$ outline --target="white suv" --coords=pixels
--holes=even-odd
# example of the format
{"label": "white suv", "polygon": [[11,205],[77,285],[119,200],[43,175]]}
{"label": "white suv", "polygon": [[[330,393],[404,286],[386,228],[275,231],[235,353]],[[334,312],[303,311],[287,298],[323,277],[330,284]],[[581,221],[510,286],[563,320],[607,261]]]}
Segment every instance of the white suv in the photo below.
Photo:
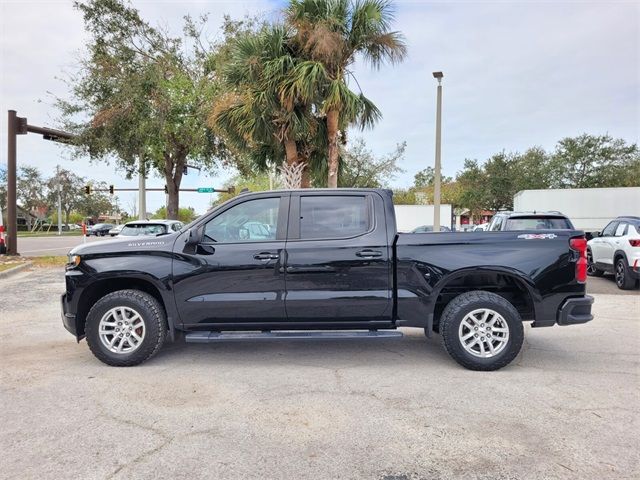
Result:
{"label": "white suv", "polygon": [[640,217],[619,217],[612,221],[595,237],[588,242],[587,256],[588,260],[588,275],[593,276],[602,276],[605,272],[614,273],[617,286],[621,289],[631,289],[637,287],[640,281]]}

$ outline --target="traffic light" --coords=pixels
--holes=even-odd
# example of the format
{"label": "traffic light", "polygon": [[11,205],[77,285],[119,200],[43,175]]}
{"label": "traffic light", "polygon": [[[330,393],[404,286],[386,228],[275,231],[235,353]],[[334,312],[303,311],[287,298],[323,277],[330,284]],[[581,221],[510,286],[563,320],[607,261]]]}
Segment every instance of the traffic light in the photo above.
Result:
{"label": "traffic light", "polygon": [[166,194],[170,193],[168,192],[168,188],[166,184],[165,183],[164,190],[165,194]]}
{"label": "traffic light", "polygon": [[86,185],[85,188],[85,194],[89,195],[90,193],[91,195],[91,187],[90,185]]}
{"label": "traffic light", "polygon": [[114,185],[109,185],[109,191],[110,195],[113,195],[114,193]]}

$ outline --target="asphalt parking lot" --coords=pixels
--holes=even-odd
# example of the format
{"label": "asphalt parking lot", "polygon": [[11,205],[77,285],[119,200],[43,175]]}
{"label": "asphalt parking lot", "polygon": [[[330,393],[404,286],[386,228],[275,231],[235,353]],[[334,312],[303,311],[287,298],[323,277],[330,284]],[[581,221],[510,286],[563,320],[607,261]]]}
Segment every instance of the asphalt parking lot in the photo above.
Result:
{"label": "asphalt parking lot", "polygon": [[84,341],[78,345],[61,325],[58,302],[63,286],[63,273],[55,269],[34,269],[0,281],[0,339],[1,381],[0,478],[41,479],[92,478],[145,479],[168,478],[355,479],[544,478],[619,479],[640,477],[640,295],[637,290],[624,295],[597,292],[610,287],[603,278],[589,284],[596,297],[594,321],[584,326],[526,329],[526,345],[514,364],[500,371],[488,373],[465,371],[449,358],[436,337],[427,340],[420,331],[407,329],[402,340],[273,342],[208,345],[168,344],[153,360],[139,367],[122,369],[107,367],[92,357]]}

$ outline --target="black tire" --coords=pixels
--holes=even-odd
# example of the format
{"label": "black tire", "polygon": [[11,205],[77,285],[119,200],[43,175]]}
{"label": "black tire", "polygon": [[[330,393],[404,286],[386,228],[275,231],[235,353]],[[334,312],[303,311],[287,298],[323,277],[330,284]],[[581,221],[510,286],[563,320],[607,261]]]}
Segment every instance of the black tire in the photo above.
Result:
{"label": "black tire", "polygon": [[[509,364],[519,354],[524,338],[524,331],[521,317],[513,305],[502,297],[493,293],[482,291],[470,291],[455,297],[445,308],[440,318],[439,329],[446,350],[454,360],[467,369],[482,371],[491,371],[499,369]],[[466,315],[478,309],[491,309],[500,315],[505,321],[509,329],[509,337],[504,347],[494,356],[487,358],[475,356],[465,350],[459,336],[460,325]]]}
{"label": "black tire", "polygon": [[[103,297],[94,304],[88,314],[85,329],[86,339],[90,349],[96,358],[106,364],[114,366],[135,366],[149,359],[159,351],[166,337],[167,323],[164,311],[158,300],[148,293],[137,290],[118,290]],[[129,353],[117,353],[110,351],[100,338],[98,330],[101,319],[110,309],[121,306],[130,308],[138,312],[144,323],[145,335],[139,347]]]}
{"label": "black tire", "polygon": [[596,277],[600,277],[604,275],[604,271],[596,268],[594,264],[593,259],[592,253],[590,249],[588,249],[587,252],[587,263],[588,261],[587,274],[590,276]]}
{"label": "black tire", "polygon": [[632,276],[629,268],[625,259],[621,257],[616,260],[615,271],[614,273],[615,277],[615,282],[619,289],[625,290],[629,290],[634,289],[636,284],[636,280]]}

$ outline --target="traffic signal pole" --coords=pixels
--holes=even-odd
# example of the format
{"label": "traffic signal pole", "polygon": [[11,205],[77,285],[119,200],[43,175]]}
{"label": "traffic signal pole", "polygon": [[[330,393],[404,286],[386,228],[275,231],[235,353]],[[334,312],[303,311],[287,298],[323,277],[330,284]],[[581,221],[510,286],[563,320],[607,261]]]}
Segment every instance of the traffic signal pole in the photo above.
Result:
{"label": "traffic signal pole", "polygon": [[18,117],[15,110],[8,110],[7,143],[7,242],[7,255],[18,255],[17,242],[17,200],[16,189],[17,167],[17,135],[25,135],[28,133],[34,133],[41,134],[44,139],[60,142],[64,142],[73,139],[74,135],[70,133],[44,127],[40,127],[28,124],[26,118],[22,117]]}
{"label": "traffic signal pole", "polygon": [[8,135],[7,142],[8,146],[7,169],[7,255],[17,255],[17,201],[16,192],[17,162],[16,158],[17,154],[17,113],[13,110],[8,110]]}

